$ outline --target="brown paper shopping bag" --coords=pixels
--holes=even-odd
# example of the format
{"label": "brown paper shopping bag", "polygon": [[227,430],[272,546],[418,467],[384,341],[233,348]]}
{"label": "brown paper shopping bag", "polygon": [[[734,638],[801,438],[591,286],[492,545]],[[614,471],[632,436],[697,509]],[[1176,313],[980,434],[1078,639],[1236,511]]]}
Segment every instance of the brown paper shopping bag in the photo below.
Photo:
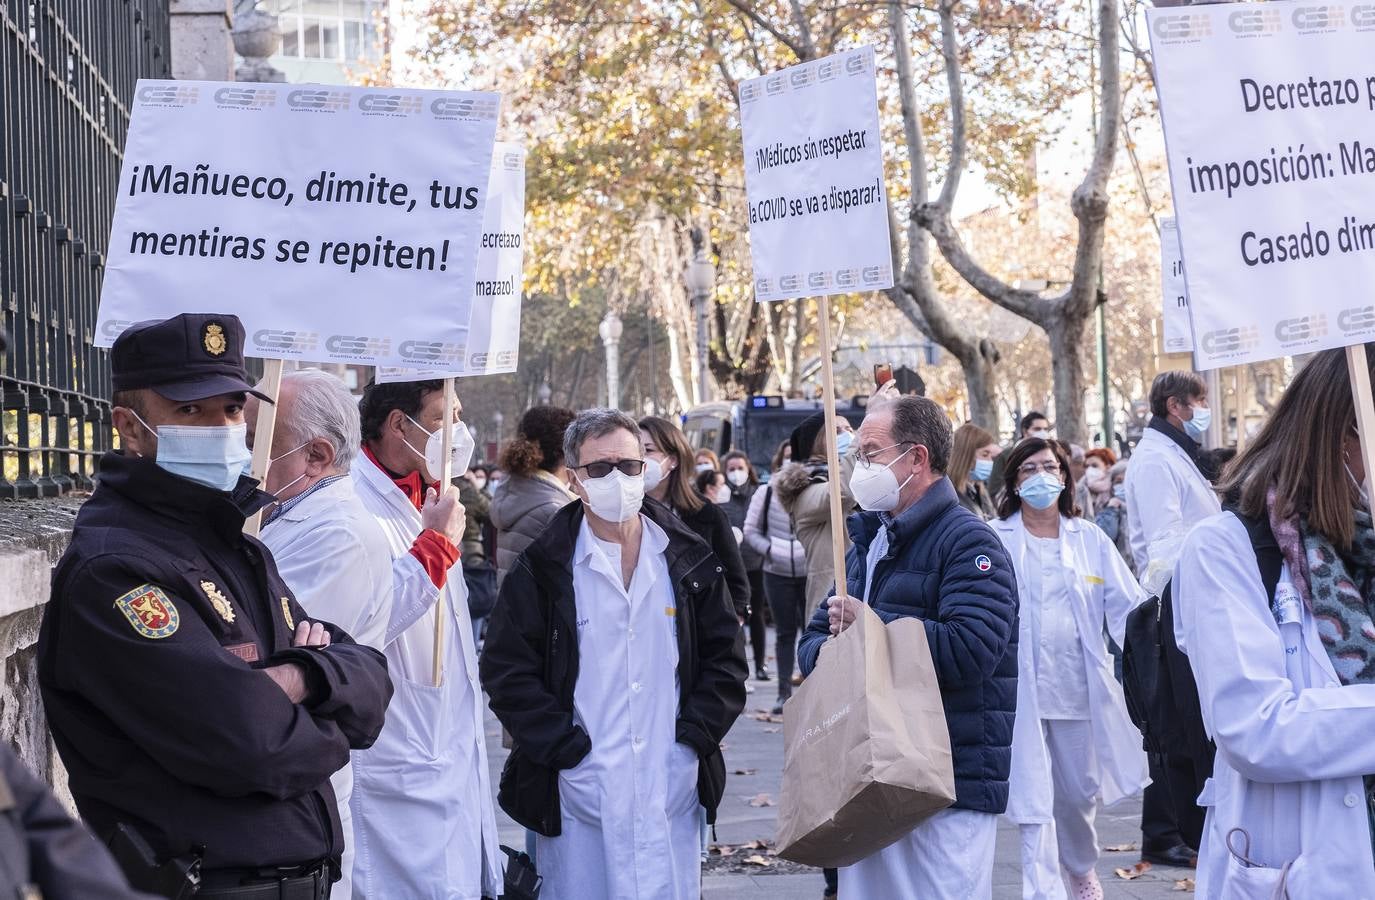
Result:
{"label": "brown paper shopping bag", "polygon": [[873,610],[861,604],[855,623],[824,645],[816,667],[784,708],[785,756],[779,815],[778,856],[797,862],[825,868],[849,865],[890,845],[932,815],[954,802],[955,790],[952,757],[940,693],[922,621],[905,617],[885,625]]}

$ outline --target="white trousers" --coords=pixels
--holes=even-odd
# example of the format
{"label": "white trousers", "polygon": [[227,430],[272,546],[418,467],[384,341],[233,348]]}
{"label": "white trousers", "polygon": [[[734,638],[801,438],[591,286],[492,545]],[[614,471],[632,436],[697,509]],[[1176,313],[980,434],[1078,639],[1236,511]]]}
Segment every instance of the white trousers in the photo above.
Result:
{"label": "white trousers", "polygon": [[1054,805],[1055,837],[1060,865],[1071,875],[1082,876],[1094,869],[1100,856],[1095,826],[1099,786],[1096,775],[1097,767],[1091,722],[1087,720],[1049,720],[1043,722],[1052,770]]}
{"label": "white trousers", "polygon": [[923,900],[990,900],[998,817],[989,813],[947,809],[933,816],[899,841],[851,866],[840,868],[838,874],[839,896],[849,900],[895,900],[899,898],[919,898]]}
{"label": "white trousers", "polygon": [[1020,826],[1023,900],[1067,900],[1067,892],[1060,872],[1055,825],[1053,821],[1045,824],[1024,824]]}

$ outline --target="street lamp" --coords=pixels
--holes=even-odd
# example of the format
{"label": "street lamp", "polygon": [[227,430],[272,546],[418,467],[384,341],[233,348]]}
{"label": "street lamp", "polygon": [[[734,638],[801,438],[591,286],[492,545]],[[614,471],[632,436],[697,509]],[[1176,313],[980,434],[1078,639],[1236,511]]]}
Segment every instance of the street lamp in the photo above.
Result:
{"label": "street lamp", "polygon": [[623,324],[613,309],[609,311],[599,325],[599,333],[604,344],[606,356],[606,374],[608,406],[614,409],[619,409],[620,396],[619,381],[619,344],[623,331]]}
{"label": "street lamp", "polygon": [[495,443],[499,446],[502,439],[504,419],[504,415],[499,409],[492,413],[492,420],[495,432]]}
{"label": "street lamp", "polygon": [[539,405],[549,405],[552,395],[552,388],[546,380],[537,388],[536,395],[537,401]]}
{"label": "street lamp", "polygon": [[699,364],[699,401],[706,402],[711,395],[710,384],[707,302],[716,282],[716,269],[709,259],[701,230],[694,227],[691,232],[694,255],[685,272],[685,282],[692,300],[696,321],[696,339]]}

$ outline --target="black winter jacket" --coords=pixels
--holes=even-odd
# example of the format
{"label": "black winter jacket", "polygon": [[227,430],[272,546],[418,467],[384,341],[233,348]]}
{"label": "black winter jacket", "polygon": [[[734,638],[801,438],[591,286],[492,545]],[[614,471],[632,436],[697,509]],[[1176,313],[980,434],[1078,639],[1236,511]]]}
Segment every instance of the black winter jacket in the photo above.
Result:
{"label": "black winter jacket", "polygon": [[[576,766],[591,750],[590,736],[574,722],[574,693],[580,665],[573,586],[572,557],[584,515],[582,503],[572,503],[559,511],[542,534],[526,548],[504,580],[488,626],[479,672],[493,711],[512,737],[514,746],[501,775],[498,803],[517,822],[551,838],[562,832],[557,772]],[[712,823],[724,792],[725,768],[720,743],[744,707],[747,671],[741,629],[726,596],[722,564],[703,541],[668,508],[647,498],[641,512],[668,534],[667,563],[677,602],[680,702],[675,739],[695,750],[699,759],[698,793]]]}
{"label": "black winter jacket", "polygon": [[722,565],[725,584],[729,601],[739,619],[747,619],[752,599],[748,574],[741,555],[739,543],[734,536],[731,523],[723,506],[707,501],[696,512],[681,514],[682,521],[695,534],[704,540]]}
{"label": "black winter jacket", "polygon": [[[885,623],[907,615],[924,621],[950,734],[957,796],[953,808],[995,813],[1006,811],[1013,725],[1016,704],[1018,612],[1015,575],[1001,543],[990,527],[959,504],[950,480],[941,478],[914,506],[889,522],[889,546],[876,571],[868,602]],[[860,511],[847,520],[853,544],[847,555],[847,580],[850,597],[865,598],[867,553],[881,522],[879,514]],[[829,634],[828,603],[822,603],[801,639],[798,654],[802,672],[810,673]]]}

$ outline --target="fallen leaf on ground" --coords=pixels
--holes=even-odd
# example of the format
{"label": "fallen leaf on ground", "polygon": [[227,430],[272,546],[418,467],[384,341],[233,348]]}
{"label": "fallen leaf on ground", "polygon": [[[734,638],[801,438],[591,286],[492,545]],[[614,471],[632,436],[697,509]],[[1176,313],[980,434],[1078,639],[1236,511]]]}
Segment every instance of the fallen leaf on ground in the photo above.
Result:
{"label": "fallen leaf on ground", "polygon": [[753,841],[740,846],[743,848],[741,849],[766,850],[772,853],[770,842],[762,839],[757,839]]}
{"label": "fallen leaf on ground", "polygon": [[751,716],[755,720],[761,722],[776,724],[782,724],[784,720],[782,716],[778,715],[774,715],[765,711],[761,710]]}
{"label": "fallen leaf on ground", "polygon": [[1195,891],[1195,882],[1193,878],[1185,878],[1175,881],[1174,891],[1181,892],[1191,892]]}
{"label": "fallen leaf on ground", "polygon": [[1117,877],[1124,880],[1132,880],[1140,877],[1151,869],[1151,863],[1142,861],[1130,868],[1116,868],[1114,871]]}
{"label": "fallen leaf on ground", "polygon": [[768,727],[763,729],[764,732],[769,733],[776,733],[780,731],[780,729],[776,727]]}
{"label": "fallen leaf on ground", "polygon": [[744,864],[766,867],[773,865],[773,861],[760,855],[752,855],[743,860]]}
{"label": "fallen leaf on ground", "polygon": [[772,798],[768,793],[759,793],[748,801],[751,807],[766,807],[774,805]]}
{"label": "fallen leaf on ground", "polygon": [[729,845],[713,845],[710,849],[709,854],[724,857],[728,857],[736,853],[739,848]]}
{"label": "fallen leaf on ground", "polygon": [[1140,844],[1132,843],[1121,844],[1106,846],[1102,849],[1106,852],[1130,852],[1140,850]]}
{"label": "fallen leaf on ground", "polygon": [[755,775],[757,771],[756,769],[738,769],[733,771],[732,775],[741,776],[748,776]]}

